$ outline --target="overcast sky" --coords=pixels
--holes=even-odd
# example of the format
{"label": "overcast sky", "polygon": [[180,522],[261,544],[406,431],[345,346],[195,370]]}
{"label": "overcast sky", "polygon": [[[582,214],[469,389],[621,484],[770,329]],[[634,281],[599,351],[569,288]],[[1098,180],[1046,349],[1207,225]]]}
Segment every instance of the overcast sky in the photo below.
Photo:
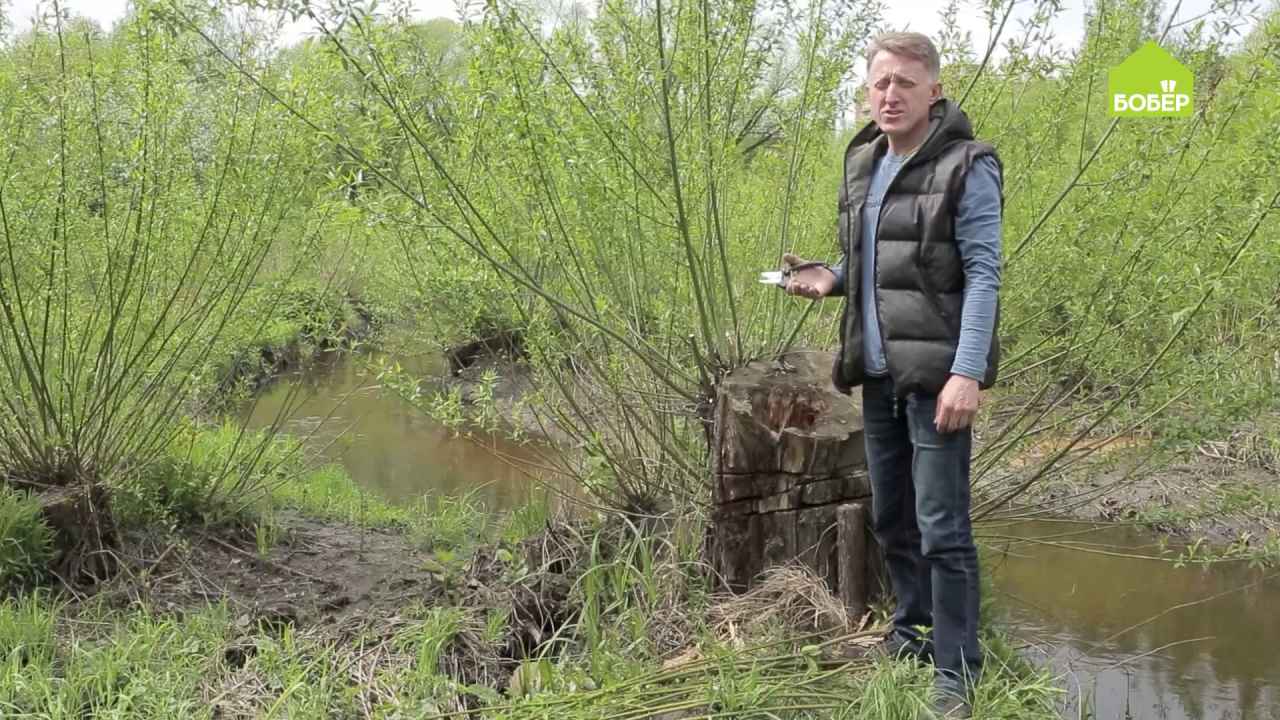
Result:
{"label": "overcast sky", "polygon": [[[886,23],[892,29],[920,31],[933,36],[941,27],[939,12],[946,4],[946,0],[916,0],[910,3],[887,3],[890,7],[886,14]],[[1059,44],[1066,49],[1075,49],[1083,38],[1083,21],[1086,2],[1063,1],[1063,11],[1050,26]],[[63,5],[73,13],[88,16],[107,28],[124,14],[128,0],[63,0]],[[988,40],[988,31],[978,3],[968,2],[961,5],[963,10],[960,25],[971,34],[976,53],[980,54],[979,48],[985,48]],[[49,8],[50,0],[7,0],[12,26],[20,30],[30,24],[35,7]],[[455,0],[412,0],[416,15],[424,19],[436,17],[457,18]],[[1207,11],[1213,0],[1182,0],[1179,20],[1190,19]],[[1028,17],[1034,5],[1030,0],[1020,0],[1004,36],[1009,37],[1018,32],[1018,20]],[[281,40],[286,45],[307,34],[307,26],[300,23],[290,28]],[[1,7],[6,0],[0,0]]]}

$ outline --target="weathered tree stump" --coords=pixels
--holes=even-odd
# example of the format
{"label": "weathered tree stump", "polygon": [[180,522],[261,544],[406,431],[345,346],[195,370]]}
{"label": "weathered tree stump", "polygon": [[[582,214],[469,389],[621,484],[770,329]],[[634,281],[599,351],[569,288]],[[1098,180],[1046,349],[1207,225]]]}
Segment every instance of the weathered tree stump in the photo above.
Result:
{"label": "weathered tree stump", "polygon": [[859,613],[886,589],[881,552],[869,530],[870,487],[866,471],[862,421],[859,402],[835,391],[830,382],[831,353],[797,350],[771,361],[755,361],[725,377],[720,384],[713,415],[713,510],[709,549],[713,568],[728,587],[738,593],[749,588],[760,573],[769,567],[798,560],[813,569],[852,613]]}
{"label": "weathered tree stump", "polygon": [[117,558],[114,551],[118,544],[118,539],[107,508],[107,494],[102,485],[94,483],[75,483],[46,489],[38,495],[44,520],[54,533],[55,557],[50,568],[63,580],[75,584],[93,584],[113,576],[117,567]]}

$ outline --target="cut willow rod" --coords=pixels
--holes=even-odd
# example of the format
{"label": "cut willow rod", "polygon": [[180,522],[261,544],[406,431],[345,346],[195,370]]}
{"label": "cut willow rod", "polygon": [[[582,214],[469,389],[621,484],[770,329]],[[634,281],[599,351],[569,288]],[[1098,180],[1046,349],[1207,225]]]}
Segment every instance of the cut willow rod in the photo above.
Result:
{"label": "cut willow rod", "polygon": [[[768,686],[755,697],[756,701],[751,711],[733,711],[732,716],[737,718],[748,717],[755,713],[773,716],[774,711],[781,712],[802,708],[825,707],[844,707],[853,701],[837,694],[809,688],[806,694],[794,694],[801,687],[812,684],[815,680],[805,680],[802,673],[791,674],[765,675],[757,681]],[[671,698],[681,695],[699,694],[699,696],[657,705],[647,705],[610,716],[610,720],[644,720],[648,718],[667,717],[667,713],[710,707],[716,703],[715,697],[707,696],[706,691],[713,689],[716,678],[712,676],[700,683],[669,689],[667,693],[649,694],[618,698],[631,704],[644,697]],[[833,703],[818,705],[811,702],[790,704],[786,701],[813,701],[815,696],[829,698]],[[820,674],[823,681],[846,671],[843,667]],[[793,685],[780,685],[790,679],[804,681]],[[707,715],[695,715],[691,717],[715,717],[718,713]]]}
{"label": "cut willow rod", "polygon": [[[667,682],[686,677],[691,677],[723,664],[719,657],[704,657],[672,670],[656,670],[609,687],[587,692],[573,698],[553,699],[549,706],[557,707],[571,704],[580,699],[600,698],[606,695],[659,682]],[[792,645],[805,640],[821,638],[827,634],[822,632],[815,632],[751,646],[738,651],[738,655],[747,656],[751,653],[784,645]],[[816,644],[820,648],[836,643],[868,637],[883,635],[883,627],[837,636]],[[746,657],[729,661],[735,665],[776,660],[797,660],[795,654],[760,658]],[[427,716],[424,720],[438,720],[466,715],[473,711],[461,710]],[[499,705],[486,706],[484,710],[518,710],[518,704],[508,703]],[[858,663],[853,661],[844,664],[849,665]]]}

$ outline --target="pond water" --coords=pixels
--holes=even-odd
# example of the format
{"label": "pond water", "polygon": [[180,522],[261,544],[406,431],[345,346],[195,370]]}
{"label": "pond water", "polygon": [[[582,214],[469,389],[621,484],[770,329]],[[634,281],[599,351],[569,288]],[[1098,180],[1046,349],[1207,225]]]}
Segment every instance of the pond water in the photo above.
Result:
{"label": "pond water", "polygon": [[[509,509],[548,492],[536,481],[546,448],[515,443],[496,436],[455,437],[452,432],[378,384],[373,364],[379,359],[376,355],[343,356],[308,367],[305,372],[285,375],[271,384],[242,410],[241,421],[251,428],[269,427],[283,411],[282,431],[306,438],[329,459],[342,464],[355,481],[393,502],[411,501],[428,492],[459,496],[468,492],[488,509]],[[445,371],[438,357],[398,357],[402,366],[428,382]]]}
{"label": "pond water", "polygon": [[[985,527],[983,562],[994,580],[999,610],[1017,637],[1031,644],[1028,656],[1063,672],[1072,696],[1085,698],[1099,720],[1160,718],[1206,720],[1266,720],[1280,715],[1280,574],[1235,563],[1179,567],[1170,562],[1134,557],[1160,554],[1151,534],[1129,527],[1060,522],[1030,522],[1006,527]],[[1075,697],[1066,704],[1066,717],[1077,717]],[[1010,538],[1035,538],[1034,544],[1019,543]]]}
{"label": "pond water", "polygon": [[[1159,719],[1178,720],[1280,720],[1280,577],[1236,564],[1176,568],[1172,563],[1134,556],[1157,554],[1151,535],[1130,528],[1041,521],[982,528],[983,562],[994,582],[998,611],[1031,658],[1061,672],[1072,695],[1064,705],[1065,717],[1077,717],[1080,696],[1097,720]],[[296,387],[299,393],[285,431],[301,435],[315,433],[312,440],[332,459],[342,463],[356,482],[396,502],[429,492],[460,494],[471,491],[491,509],[507,509],[529,500],[539,490],[531,475],[542,450],[493,438],[460,439],[390,393],[380,390],[363,357],[341,359],[274,382],[245,413],[248,424],[258,427],[270,424]],[[443,371],[438,360],[399,358],[425,379]]]}

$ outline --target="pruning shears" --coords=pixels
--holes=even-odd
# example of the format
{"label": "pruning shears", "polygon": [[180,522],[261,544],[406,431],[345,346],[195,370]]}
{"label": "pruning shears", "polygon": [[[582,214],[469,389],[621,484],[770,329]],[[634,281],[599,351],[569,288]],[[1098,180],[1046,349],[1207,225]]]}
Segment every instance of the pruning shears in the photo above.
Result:
{"label": "pruning shears", "polygon": [[785,287],[790,276],[799,271],[814,267],[829,267],[826,262],[818,261],[811,261],[787,267],[781,270],[760,272],[758,281],[762,284],[767,284],[776,285],[780,287]]}

